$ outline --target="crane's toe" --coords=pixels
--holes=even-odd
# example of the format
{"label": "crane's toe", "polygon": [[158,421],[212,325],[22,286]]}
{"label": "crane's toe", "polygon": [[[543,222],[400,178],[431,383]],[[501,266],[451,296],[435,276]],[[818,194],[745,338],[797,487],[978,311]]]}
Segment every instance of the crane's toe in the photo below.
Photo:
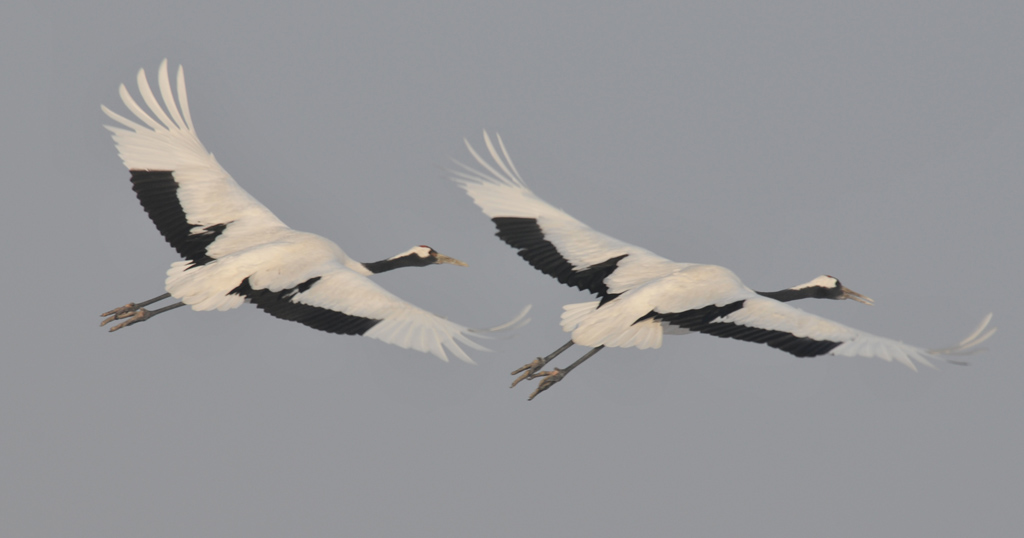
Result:
{"label": "crane's toe", "polygon": [[105,320],[100,324],[103,326],[112,321],[128,317],[140,308],[136,303],[129,303],[125,305],[108,311],[101,314],[101,317],[109,317]]}
{"label": "crane's toe", "polygon": [[152,316],[152,313],[143,308],[135,308],[137,309],[121,312],[116,312],[101,323],[101,327],[112,321],[122,319],[127,320],[111,328],[108,332],[113,332],[123,328],[148,319]]}
{"label": "crane's toe", "polygon": [[555,367],[552,371],[537,372],[531,375],[530,379],[541,377],[545,377],[538,385],[535,391],[529,396],[528,401],[532,399],[542,392],[546,390],[556,383],[563,379],[567,372]]}
{"label": "crane's toe", "polygon": [[513,371],[510,375],[523,374],[514,380],[510,387],[511,388],[515,387],[520,381],[537,377],[537,371],[544,366],[548,362],[539,356],[537,359]]}

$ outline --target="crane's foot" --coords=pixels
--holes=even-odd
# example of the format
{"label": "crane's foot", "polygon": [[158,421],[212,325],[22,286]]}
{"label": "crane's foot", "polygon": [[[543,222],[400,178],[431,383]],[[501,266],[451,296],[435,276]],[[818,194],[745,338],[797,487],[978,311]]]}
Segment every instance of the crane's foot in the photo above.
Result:
{"label": "crane's foot", "polygon": [[555,367],[552,371],[537,372],[531,375],[530,379],[541,377],[545,377],[538,385],[535,391],[529,396],[528,401],[532,400],[535,397],[542,392],[548,389],[556,383],[562,380],[569,370],[563,370]]}
{"label": "crane's foot", "polygon": [[511,388],[515,387],[519,382],[524,380],[533,379],[538,376],[537,372],[549,362],[544,358],[538,357],[537,359],[517,369],[510,374],[514,375],[522,373],[518,378],[513,381],[510,387]]}
{"label": "crane's foot", "polygon": [[100,325],[101,327],[113,321],[126,318],[132,316],[136,311],[140,309],[142,305],[139,305],[133,302],[100,314],[103,317],[107,317]]}
{"label": "crane's foot", "polygon": [[126,319],[124,322],[111,328],[108,332],[113,332],[123,328],[145,320],[150,318],[153,314],[145,309],[140,307],[133,303],[130,303],[124,306],[114,309],[100,315],[108,317],[99,325],[102,327],[113,321],[117,320]]}

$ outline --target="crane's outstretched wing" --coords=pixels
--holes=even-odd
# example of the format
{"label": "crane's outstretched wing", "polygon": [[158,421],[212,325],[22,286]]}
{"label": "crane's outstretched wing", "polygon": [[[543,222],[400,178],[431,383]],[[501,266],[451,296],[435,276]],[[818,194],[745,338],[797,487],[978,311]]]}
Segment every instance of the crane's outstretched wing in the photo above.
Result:
{"label": "crane's outstretched wing", "polygon": [[639,320],[651,319],[689,330],[721,337],[766,344],[799,357],[813,357],[827,354],[839,356],[862,357],[876,357],[888,361],[897,361],[916,371],[915,362],[932,367],[929,359],[949,360],[943,356],[967,353],[993,335],[996,328],[986,330],[993,314],[988,314],[974,332],[955,346],[942,349],[926,349],[854,329],[770,298],[755,296],[725,304],[674,312],[655,309]]}
{"label": "crane's outstretched wing", "polygon": [[[122,83],[119,90],[123,102],[142,124],[124,117],[103,106],[102,111],[121,126],[106,126],[111,131],[120,156],[131,173],[133,188],[145,210],[162,235],[182,257],[192,261],[193,265],[202,265],[218,257],[216,252],[231,248],[221,235],[230,224],[233,238],[287,227],[269,210],[240,187],[205,148],[197,136],[189,111],[183,69],[179,66],[177,74],[177,103],[172,92],[165,58],[157,74],[162,105],[154,94],[142,69],[137,74],[139,90],[148,112],[134,100]],[[220,239],[217,248],[211,245]]]}
{"label": "crane's outstretched wing", "polygon": [[480,156],[466,140],[466,146],[484,172],[458,162],[464,170],[452,172],[453,178],[495,224],[498,230],[496,235],[518,251],[519,255],[537,269],[567,285],[591,292],[606,300],[648,280],[669,274],[683,265],[658,256],[647,250],[618,240],[596,231],[541,199],[528,189],[513,165],[499,135],[496,148],[488,134],[484,131],[484,140],[494,164],[490,163]]}
{"label": "crane's outstretched wing", "polygon": [[399,298],[365,277],[338,263],[332,263],[324,270],[308,272],[301,282],[261,282],[261,273],[245,279],[230,293],[244,297],[261,309],[278,318],[298,322],[318,330],[339,334],[361,335],[404,348],[433,354],[447,362],[446,350],[463,361],[473,363],[472,359],[460,348],[460,343],[474,349],[488,351],[468,337],[484,337],[489,333],[517,328],[530,320],[524,318],[529,310],[529,305],[512,320],[499,326],[485,329],[472,329],[440,317]]}

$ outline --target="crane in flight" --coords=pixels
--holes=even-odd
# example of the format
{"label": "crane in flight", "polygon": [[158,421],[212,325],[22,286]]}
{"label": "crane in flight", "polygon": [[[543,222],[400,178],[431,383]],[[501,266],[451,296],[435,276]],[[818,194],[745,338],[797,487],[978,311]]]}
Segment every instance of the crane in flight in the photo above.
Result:
{"label": "crane in flight", "polygon": [[[102,111],[120,125],[108,126],[122,161],[130,171],[132,187],[144,209],[165,239],[185,259],[172,263],[165,281],[165,294],[143,302],[129,304],[104,312],[102,326],[121,319],[112,332],[149,319],[158,314],[187,305],[197,311],[230,310],[248,301],[273,316],[332,333],[365,336],[404,348],[431,353],[447,362],[449,352],[465,362],[473,362],[459,344],[480,350],[487,349],[469,338],[495,331],[513,328],[525,323],[528,307],[509,323],[488,329],[470,329],[410,304],[370,280],[367,276],[403,267],[421,267],[438,264],[467,265],[422,244],[378,262],[361,263],[352,259],[332,241],[312,233],[293,230],[239,186],[198,139],[188,105],[183,68],[177,70],[175,99],[165,59],[157,74],[160,99],[153,93],[143,69],[138,71],[137,86],[148,111],[137,103],[123,84],[119,96],[136,119],[129,119],[103,106]],[[154,310],[145,309],[149,305],[172,297],[179,302]]]}
{"label": "crane in flight", "polygon": [[[992,336],[996,329],[986,329],[993,315],[987,315],[976,331],[955,346],[943,349],[925,349],[861,331],[792,307],[786,302],[804,298],[852,299],[871,305],[871,300],[842,286],[836,278],[823,276],[801,285],[776,292],[757,292],[745,286],[733,272],[722,266],[675,262],[599,232],[539,198],[526,185],[513,164],[499,135],[495,141],[484,131],[484,141],[491,161],[482,158],[467,140],[466,146],[482,170],[459,163],[461,170],[452,171],[452,178],[497,226],[497,236],[515,249],[530,265],[562,283],[597,295],[597,300],[563,306],[561,328],[572,335],[571,340],[557,350],[512,372],[520,375],[511,386],[525,379],[543,378],[529,399],[534,399],[604,347],[660,348],[664,334],[679,335],[696,332],[764,344],[802,358],[824,355],[872,357],[899,362],[916,371],[915,362],[931,366],[930,360],[968,351]],[[542,371],[543,366],[575,344],[593,348],[565,368]]]}

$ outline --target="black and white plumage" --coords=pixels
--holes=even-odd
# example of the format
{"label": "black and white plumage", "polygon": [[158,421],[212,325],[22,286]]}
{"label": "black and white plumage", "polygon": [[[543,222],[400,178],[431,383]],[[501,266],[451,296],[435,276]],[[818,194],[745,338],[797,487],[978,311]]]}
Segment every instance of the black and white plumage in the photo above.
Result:
{"label": "black and white plumage", "polygon": [[[852,292],[828,275],[780,292],[756,292],[744,285],[733,272],[721,266],[673,262],[644,249],[602,234],[539,198],[525,186],[499,136],[495,145],[485,131],[484,140],[493,163],[481,157],[466,140],[466,146],[483,170],[460,164],[464,170],[453,172],[453,178],[496,225],[497,236],[514,248],[530,265],[566,284],[597,295],[597,300],[564,306],[561,327],[572,335],[570,342],[552,354],[527,365],[512,374],[524,373],[515,383],[525,378],[545,377],[531,399],[603,347],[659,348],[664,334],[703,333],[769,345],[800,357],[825,355],[875,357],[901,363],[914,370],[916,363],[930,365],[929,360],[968,350],[990,337],[996,329],[985,330],[991,318],[990,313],[973,334],[952,348],[929,350],[860,331],[789,306],[786,302],[803,298],[853,299],[870,304],[870,299]],[[574,343],[595,348],[564,370],[538,372],[542,366]]]}
{"label": "black and white plumage", "polygon": [[[197,136],[188,106],[183,69],[178,67],[175,101],[165,59],[158,71],[159,100],[153,93],[143,69],[138,72],[138,87],[148,112],[133,99],[122,83],[119,96],[137,120],[128,119],[102,106],[102,111],[120,126],[109,126],[120,156],[131,173],[131,182],[141,204],[162,235],[185,260],[173,263],[167,274],[164,295],[142,303],[128,305],[106,312],[104,324],[121,319],[126,320],[111,331],[136,323],[165,311],[187,305],[198,311],[234,309],[247,300],[277,318],[296,321],[316,329],[341,334],[362,335],[404,348],[431,353],[446,361],[448,352],[467,362],[473,362],[459,345],[485,350],[469,337],[522,324],[526,311],[510,323],[491,329],[471,329],[429,313],[395,296],[367,278],[372,274],[399,268],[443,264],[466,265],[422,245],[380,262],[360,263],[350,258],[334,243],[315,234],[293,230],[238,185],[205,148]],[[152,312],[142,307],[171,296],[181,302]]]}

